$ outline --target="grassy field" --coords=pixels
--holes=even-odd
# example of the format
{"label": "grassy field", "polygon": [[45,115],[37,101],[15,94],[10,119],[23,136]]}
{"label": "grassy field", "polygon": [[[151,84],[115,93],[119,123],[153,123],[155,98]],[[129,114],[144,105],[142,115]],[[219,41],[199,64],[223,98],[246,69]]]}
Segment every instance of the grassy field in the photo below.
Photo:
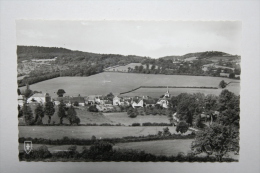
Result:
{"label": "grassy field", "polygon": [[180,152],[187,154],[188,151],[191,151],[191,141],[192,143],[193,139],[184,139],[178,140],[180,139],[176,140],[165,140],[155,141],[137,142],[123,143],[119,143],[114,146],[115,149],[132,149],[141,151],[145,151],[146,153],[150,153],[156,155],[161,155],[170,156],[174,155],[175,156]]}
{"label": "grassy field", "polygon": [[[239,82],[236,80],[226,78],[203,76],[195,76],[173,75],[164,75],[144,74],[124,73],[120,73],[104,72],[99,74],[86,77],[61,77],[52,79],[34,84],[29,87],[33,90],[35,90],[49,93],[53,97],[57,97],[56,92],[60,89],[64,89],[67,93],[64,95],[75,96],[79,94],[83,96],[98,94],[107,94],[111,92],[117,94],[131,90],[140,86],[194,86],[217,87],[220,81],[224,80],[228,82],[232,81]],[[233,92],[239,90],[240,86],[238,83],[229,88]],[[177,90],[172,92],[181,92]],[[200,90],[201,92],[205,92],[205,90]],[[21,87],[21,89],[25,89],[25,87]],[[161,94],[162,94],[166,91],[164,90]],[[170,93],[174,95],[174,93]]]}
{"label": "grassy field", "polygon": [[[98,139],[101,138],[119,138],[129,136],[140,136],[152,134],[156,134],[159,132],[157,131],[162,131],[164,127],[138,127],[116,126],[20,126],[18,127],[19,131],[19,137],[43,138],[50,139],[60,139],[66,136],[70,138],[86,139],[90,139],[93,135],[97,137]],[[177,133],[174,126],[170,126],[169,129],[171,133]],[[189,131],[184,134],[188,134],[192,132]]]}
{"label": "grassy field", "polygon": [[[150,153],[156,155],[161,155],[170,156],[174,155],[175,156],[180,152],[186,153],[190,151],[191,141],[192,143],[193,139],[180,139],[176,140],[165,140],[153,141],[139,142],[119,143],[114,145],[113,148],[116,149],[132,149],[140,151],[145,151],[146,153]],[[71,145],[45,145],[47,146],[49,151],[52,152],[63,151],[68,149]],[[20,152],[24,150],[24,144],[20,143],[22,144],[19,144],[19,150]],[[77,151],[82,152],[84,146],[77,146]],[[43,145],[44,144],[33,144],[33,148],[37,148]]]}
{"label": "grassy field", "polygon": [[[209,94],[218,95],[221,93],[222,89],[209,89],[191,88],[169,88],[169,91],[172,96],[176,96],[182,93],[191,93],[189,94],[196,93],[204,93],[205,95]],[[152,97],[157,98],[161,96],[167,90],[164,88],[141,88],[139,89],[129,93],[123,94],[120,96],[129,96],[144,95],[148,95]],[[239,95],[240,90],[238,84],[233,83],[227,86],[229,87],[225,88],[233,92],[237,95]]]}
{"label": "grassy field", "polygon": [[152,115],[148,115],[140,116],[140,115],[135,118],[129,118],[126,112],[121,112],[119,113],[103,113],[105,117],[112,121],[112,122],[116,124],[120,123],[126,125],[132,125],[132,123],[143,123],[147,122],[156,123],[170,123],[167,116],[163,116],[157,115],[156,116]]}
{"label": "grassy field", "polygon": [[[80,124],[102,124],[106,123],[113,124],[115,125],[120,123],[121,124],[127,126],[132,125],[132,123],[142,123],[146,122],[157,123],[169,123],[167,116],[163,116],[157,115],[156,116],[152,115],[138,116],[135,118],[130,118],[127,114],[126,112],[107,113],[103,113],[99,112],[100,113],[93,112],[89,112],[86,107],[81,107],[78,109],[76,109],[77,115],[80,119],[81,120]],[[60,120],[57,113],[58,112],[58,108],[56,105],[55,110],[55,112],[51,119],[51,123],[52,125],[54,121],[56,123],[54,124],[59,124]],[[42,120],[44,124],[48,124],[48,117],[44,116]],[[25,125],[24,121],[22,116],[20,119],[19,117],[19,125]],[[35,111],[36,105],[34,104],[30,104],[30,106],[33,112]],[[63,120],[64,125],[65,124],[69,124],[69,122],[65,117]]]}

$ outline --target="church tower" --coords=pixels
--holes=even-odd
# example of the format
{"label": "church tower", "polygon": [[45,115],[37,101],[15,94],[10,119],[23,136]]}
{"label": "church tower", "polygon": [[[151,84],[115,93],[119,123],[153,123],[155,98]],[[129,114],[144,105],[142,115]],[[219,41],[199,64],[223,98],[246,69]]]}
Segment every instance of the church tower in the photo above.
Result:
{"label": "church tower", "polygon": [[164,97],[168,97],[169,99],[170,95],[169,90],[167,85],[167,91],[164,96]]}

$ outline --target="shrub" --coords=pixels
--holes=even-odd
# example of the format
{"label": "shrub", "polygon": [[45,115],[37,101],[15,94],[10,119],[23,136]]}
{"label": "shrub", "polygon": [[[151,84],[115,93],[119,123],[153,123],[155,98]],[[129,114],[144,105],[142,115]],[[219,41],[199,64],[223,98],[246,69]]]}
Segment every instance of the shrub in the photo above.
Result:
{"label": "shrub", "polygon": [[140,123],[132,123],[132,126],[140,126]]}

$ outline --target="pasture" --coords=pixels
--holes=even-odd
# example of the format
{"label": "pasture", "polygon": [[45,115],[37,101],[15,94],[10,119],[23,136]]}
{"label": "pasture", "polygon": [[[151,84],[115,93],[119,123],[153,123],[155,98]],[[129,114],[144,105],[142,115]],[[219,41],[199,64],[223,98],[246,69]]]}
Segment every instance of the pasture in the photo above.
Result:
{"label": "pasture", "polygon": [[[187,93],[191,94],[196,93],[203,93],[206,95],[210,94],[217,95],[217,96],[221,93],[222,89],[213,89],[195,88],[169,88],[169,93],[170,91],[171,96],[176,96],[182,93]],[[119,96],[128,96],[130,97],[140,95],[138,96],[147,95],[156,98],[158,98],[165,93],[167,89],[165,88],[141,88],[139,89],[138,89],[129,93],[122,94]],[[237,95],[239,95],[240,90],[239,88],[239,84],[237,83],[231,83],[225,88],[233,92]]]}
{"label": "pasture", "polygon": [[[135,118],[130,118],[127,114],[126,112],[117,112],[109,113],[93,112],[89,112],[86,107],[80,107],[79,109],[75,109],[77,113],[77,115],[80,119],[81,120],[80,124],[98,124],[98,125],[102,124],[107,123],[115,125],[120,123],[121,124],[127,126],[132,125],[132,123],[142,123],[146,122],[157,123],[169,123],[168,117],[167,116],[153,115],[146,115],[142,116],[140,115]],[[57,113],[58,112],[58,108],[59,107],[55,106],[55,112],[53,116],[51,118],[51,123],[52,125],[54,121],[56,123],[54,124],[59,124],[60,120]],[[45,115],[42,119],[43,124],[48,124],[48,117]],[[23,122],[23,117],[19,117],[19,125],[25,125],[24,120]],[[33,112],[33,114],[36,107],[36,105],[34,104],[30,104],[30,106]],[[68,119],[64,118],[63,120],[63,124],[69,124],[69,123]]]}
{"label": "pasture", "polygon": [[[141,151],[145,151],[146,153],[150,153],[156,155],[175,156],[180,152],[187,154],[191,149],[190,150],[191,143],[194,139],[179,139],[177,140],[164,140],[154,141],[136,142],[122,143],[118,143],[113,146],[113,149],[131,149]],[[64,151],[68,150],[68,148],[72,145],[45,145],[47,146],[49,151],[51,152]],[[19,146],[19,150],[21,153],[24,149],[24,144],[20,142]],[[77,151],[82,152],[84,146],[81,146],[77,145]],[[41,146],[43,146],[43,144],[33,144],[33,148],[35,149]],[[87,148],[90,146],[86,146]]]}
{"label": "pasture", "polygon": [[153,115],[145,115],[143,116],[139,115],[135,118],[130,118],[127,114],[126,112],[121,112],[119,113],[103,113],[104,116],[113,122],[113,123],[118,124],[118,123],[126,125],[126,126],[131,125],[133,124],[131,123],[143,123],[147,122],[156,123],[170,123],[167,116]]}
{"label": "pasture", "polygon": [[[125,92],[131,90],[140,86],[175,86],[190,87],[194,86],[199,87],[203,86],[206,87],[218,87],[221,80],[225,80],[227,83],[232,81],[237,82],[239,81],[232,79],[219,77],[199,76],[171,75],[140,74],[130,73],[122,73],[104,72],[98,74],[87,77],[60,77],[48,80],[31,85],[30,87],[32,90],[41,91],[45,93],[49,93],[53,97],[57,97],[56,92],[60,89],[64,89],[66,93],[65,95],[72,96],[76,96],[79,94],[83,96],[94,95],[106,95],[111,92],[117,95],[120,93]],[[227,89],[238,94],[240,89],[240,83],[234,83],[233,86],[228,86]],[[176,95],[174,92],[178,93],[183,92],[183,88],[171,90],[171,95]],[[207,92],[207,89],[195,90],[187,89],[184,91],[190,90],[190,92]],[[164,89],[160,95],[164,94],[165,90]],[[20,89],[24,90],[25,86]]]}
{"label": "pasture", "polygon": [[180,139],[176,140],[167,140],[151,141],[139,142],[119,143],[114,146],[115,149],[131,149],[141,151],[145,151],[146,153],[150,153],[156,155],[175,156],[180,152],[184,152],[182,153],[187,154],[190,150],[191,152],[191,142],[195,139]]}
{"label": "pasture", "polygon": [[[146,126],[147,127],[138,127],[116,126],[18,126],[19,132],[19,137],[43,138],[48,139],[61,139],[65,136],[70,137],[68,138],[86,139],[90,139],[93,135],[97,137],[98,139],[103,138],[120,138],[128,136],[140,136],[152,134],[156,134],[159,132],[157,131],[162,131],[164,127],[162,126],[158,127],[154,126],[150,127]],[[168,127],[170,132],[178,134],[177,133],[174,126],[170,126],[172,127]],[[184,134],[189,134],[192,132],[190,131],[189,131]]]}

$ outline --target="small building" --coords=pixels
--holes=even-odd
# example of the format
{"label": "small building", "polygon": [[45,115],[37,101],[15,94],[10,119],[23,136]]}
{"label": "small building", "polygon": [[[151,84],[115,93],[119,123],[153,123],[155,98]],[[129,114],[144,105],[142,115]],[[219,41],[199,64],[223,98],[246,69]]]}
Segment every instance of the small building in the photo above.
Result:
{"label": "small building", "polygon": [[144,99],[144,106],[147,107],[154,107],[156,105],[156,101],[153,99]]}
{"label": "small building", "polygon": [[19,95],[18,98],[18,105],[23,106],[24,102],[24,97],[21,95]]}
{"label": "small building", "polygon": [[74,105],[76,101],[79,105],[80,106],[85,106],[85,101],[83,97],[79,96],[75,97],[71,97],[70,99],[70,103]]}
{"label": "small building", "polygon": [[40,103],[44,104],[46,101],[46,97],[45,99],[46,95],[47,94],[40,93],[36,93],[34,94],[29,98],[28,98],[27,102],[30,103]]}
{"label": "small building", "polygon": [[133,98],[132,103],[132,107],[134,108],[143,107],[143,99],[144,98],[140,97],[137,96]]}
{"label": "small building", "polygon": [[115,96],[113,99],[113,105],[121,105],[122,100],[123,102],[122,98],[118,97],[119,96]]}

